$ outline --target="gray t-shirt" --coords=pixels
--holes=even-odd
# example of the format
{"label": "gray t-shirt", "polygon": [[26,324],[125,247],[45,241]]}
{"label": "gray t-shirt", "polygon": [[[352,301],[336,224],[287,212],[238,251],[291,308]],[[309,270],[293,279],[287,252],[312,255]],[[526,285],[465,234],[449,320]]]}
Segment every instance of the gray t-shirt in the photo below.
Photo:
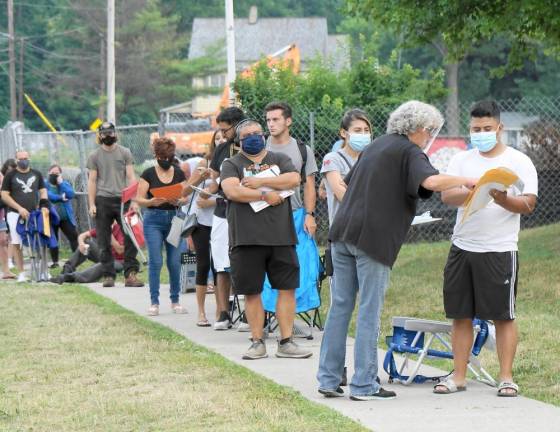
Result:
{"label": "gray t-shirt", "polygon": [[121,192],[127,185],[126,166],[133,164],[133,158],[130,150],[114,143],[115,149],[110,151],[105,150],[101,147],[99,148],[90,155],[87,162],[87,169],[97,171],[97,180],[96,195],[104,197],[121,197]]}
{"label": "gray t-shirt", "polygon": [[[343,180],[357,160],[353,158],[342,150],[338,151],[328,153],[324,158],[320,173],[326,175],[327,172],[338,171]],[[328,182],[329,181],[325,181],[325,186],[327,194],[327,199],[329,222],[329,227],[332,223],[340,204]]]}
{"label": "gray t-shirt", "polygon": [[[288,156],[291,160],[298,173],[301,173],[303,162],[302,156],[295,139],[291,137],[289,143],[285,144],[271,144],[271,138],[269,137],[266,144],[267,150],[277,153],[282,153]],[[306,176],[309,176],[319,171],[316,162],[313,152],[309,146],[306,146],[307,152],[307,160],[305,170]],[[295,192],[291,197],[291,206],[293,211],[297,210],[303,207],[303,202],[301,190],[301,186],[294,188]]]}

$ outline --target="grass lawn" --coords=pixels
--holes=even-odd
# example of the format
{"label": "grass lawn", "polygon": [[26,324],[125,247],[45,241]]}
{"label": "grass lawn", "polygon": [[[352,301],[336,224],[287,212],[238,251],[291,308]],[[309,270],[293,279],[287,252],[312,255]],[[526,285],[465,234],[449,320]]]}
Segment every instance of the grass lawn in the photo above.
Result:
{"label": "grass lawn", "polygon": [[85,288],[75,285],[31,284],[19,285],[2,283],[0,290],[0,431],[7,431],[187,431],[291,431],[295,430],[324,431],[362,431],[363,427],[332,410],[306,400],[297,393],[278,385],[192,343],[167,328],[136,315]]}
{"label": "grass lawn", "polygon": [[[519,344],[514,367],[514,378],[519,385],[522,395],[560,406],[560,224],[521,231],[519,247],[519,258],[520,266],[516,312],[519,331]],[[407,316],[440,320],[445,320],[442,294],[443,272],[450,242],[404,245],[391,275],[390,287],[387,293],[382,320],[380,347],[386,348],[384,336],[391,334],[391,317],[396,316]],[[498,364],[496,354],[483,349],[482,362],[495,378],[498,373]],[[325,282],[323,293],[323,307],[328,308],[328,286]],[[452,362],[438,362],[437,366],[451,370]],[[351,330],[353,335],[355,321],[352,319]]]}

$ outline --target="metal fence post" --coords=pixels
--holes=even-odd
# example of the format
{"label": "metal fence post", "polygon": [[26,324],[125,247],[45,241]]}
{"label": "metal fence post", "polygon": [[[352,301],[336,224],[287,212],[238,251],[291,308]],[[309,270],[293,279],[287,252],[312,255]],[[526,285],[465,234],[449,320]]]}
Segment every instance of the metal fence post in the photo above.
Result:
{"label": "metal fence post", "polygon": [[85,185],[85,205],[88,227],[91,231],[92,226],[90,214],[89,209],[88,186],[88,173],[86,167],[85,154],[84,131],[80,131],[78,137],[78,145],[79,155],[80,173]]}
{"label": "metal fence post", "polygon": [[315,152],[315,114],[312,110],[309,114],[309,132],[310,140],[309,144],[313,152]]}

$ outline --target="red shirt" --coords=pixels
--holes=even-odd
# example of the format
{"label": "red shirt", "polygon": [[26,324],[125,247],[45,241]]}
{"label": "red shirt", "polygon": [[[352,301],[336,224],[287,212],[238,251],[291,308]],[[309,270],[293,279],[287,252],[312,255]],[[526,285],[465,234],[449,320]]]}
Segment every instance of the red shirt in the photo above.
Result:
{"label": "red shirt", "polygon": [[[115,223],[112,227],[112,236],[115,238],[119,245],[124,246],[124,239],[125,241],[124,235],[119,225]],[[112,246],[112,254],[115,260],[120,261],[124,261],[124,254],[120,254],[116,252],[116,251]],[[96,228],[90,230],[90,236],[96,239]]]}

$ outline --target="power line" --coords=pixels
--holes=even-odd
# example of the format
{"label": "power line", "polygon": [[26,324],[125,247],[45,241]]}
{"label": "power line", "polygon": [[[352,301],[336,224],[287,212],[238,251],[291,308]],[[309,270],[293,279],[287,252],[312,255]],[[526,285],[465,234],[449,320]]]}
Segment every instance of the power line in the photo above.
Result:
{"label": "power line", "polygon": [[41,47],[39,47],[29,42],[24,42],[29,46],[37,51],[50,56],[56,58],[67,60],[81,61],[86,60],[92,61],[95,60],[99,60],[99,55],[89,56],[88,57],[82,56],[76,56],[59,54],[55,52],[47,50]]}

